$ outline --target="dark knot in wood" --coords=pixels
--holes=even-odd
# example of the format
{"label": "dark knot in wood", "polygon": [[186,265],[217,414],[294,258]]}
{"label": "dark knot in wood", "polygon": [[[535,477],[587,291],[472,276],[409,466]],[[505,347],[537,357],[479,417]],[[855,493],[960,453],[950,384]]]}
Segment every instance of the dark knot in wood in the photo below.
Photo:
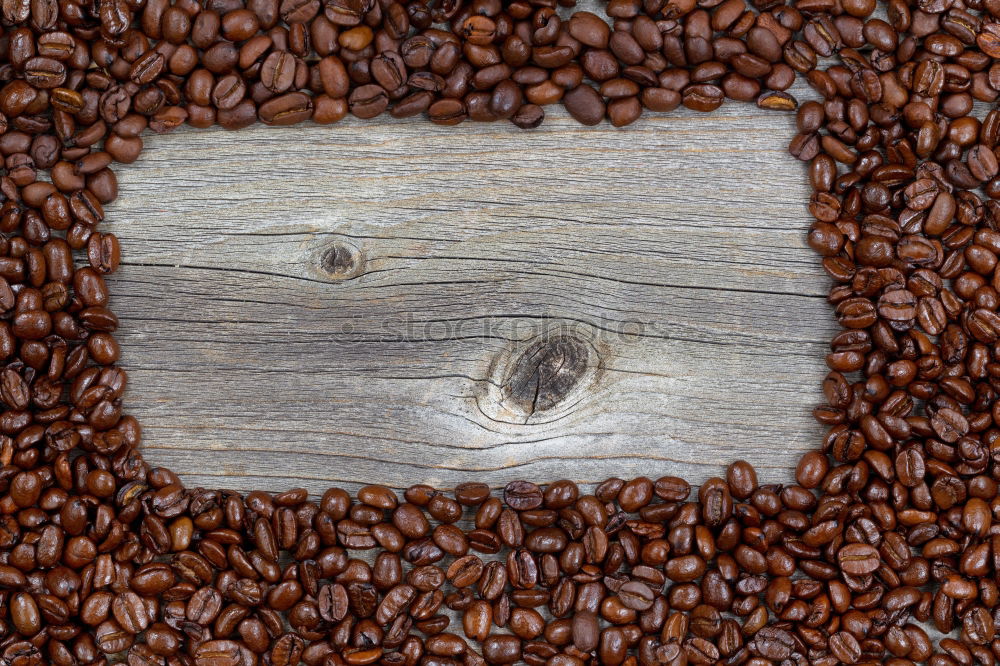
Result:
{"label": "dark knot in wood", "polygon": [[364,261],[361,251],[353,245],[342,240],[337,240],[326,248],[320,256],[320,269],[329,277],[338,280],[344,280],[356,277],[362,273]]}
{"label": "dark knot in wood", "polygon": [[551,409],[563,401],[581,381],[591,366],[591,345],[570,336],[558,335],[536,342],[523,352],[514,362],[503,384],[506,406],[521,412],[528,416]]}

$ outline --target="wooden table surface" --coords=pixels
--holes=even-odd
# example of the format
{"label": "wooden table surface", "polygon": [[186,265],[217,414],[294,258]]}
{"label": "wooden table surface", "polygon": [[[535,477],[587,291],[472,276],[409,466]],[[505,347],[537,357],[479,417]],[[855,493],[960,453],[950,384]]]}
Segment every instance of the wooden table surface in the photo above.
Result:
{"label": "wooden table surface", "polygon": [[741,457],[755,463],[766,483],[786,481],[801,451],[817,446],[823,431],[812,419],[834,320],[824,299],[828,281],[804,239],[808,225],[806,169],[786,154],[795,117],[732,102],[709,116],[686,111],[646,118],[626,129],[580,127],[556,107],[540,129],[524,132],[507,123],[441,128],[422,120],[344,121],[335,126],[257,127],[237,132],[185,130],[148,138],[142,159],[118,170],[122,198],[109,209],[109,227],[122,238],[124,265],[110,283],[130,382],[125,408],[144,423],[146,459],[178,471],[189,485],[278,490],[301,485],[318,494],[328,486],[382,482],[399,488],[422,481],[446,488],[473,478],[501,486],[511,479],[599,481],[609,476],[680,474],[697,481],[723,473],[725,463]]}

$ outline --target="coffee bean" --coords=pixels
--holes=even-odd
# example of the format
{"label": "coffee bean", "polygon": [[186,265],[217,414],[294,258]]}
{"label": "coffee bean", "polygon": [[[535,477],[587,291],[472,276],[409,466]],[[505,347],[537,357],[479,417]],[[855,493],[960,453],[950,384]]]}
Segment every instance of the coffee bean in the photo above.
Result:
{"label": "coffee bean", "polygon": [[112,612],[120,627],[131,634],[138,634],[149,626],[149,618],[146,606],[138,595],[130,591],[126,591],[116,597],[112,605]]}
{"label": "coffee bean", "polygon": [[270,92],[278,94],[283,93],[290,89],[294,83],[296,65],[294,56],[286,51],[276,50],[271,52],[260,66],[260,82]]}
{"label": "coffee bean", "polygon": [[243,99],[246,93],[246,88],[242,78],[231,74],[221,77],[213,89],[211,97],[211,101],[217,108],[227,110],[232,109],[238,105]]}
{"label": "coffee bean", "polygon": [[483,640],[483,656],[489,664],[513,664],[520,660],[522,649],[521,641],[515,636],[505,635],[492,635]]}
{"label": "coffee bean", "polygon": [[281,96],[273,98],[262,104],[258,111],[258,118],[267,125],[289,125],[303,122],[311,117],[313,108],[311,98],[302,93],[288,93]]}
{"label": "coffee bean", "polygon": [[194,661],[197,666],[241,666],[252,662],[247,650],[234,641],[228,640],[210,640],[201,644],[196,650],[194,656]]}
{"label": "coffee bean", "polygon": [[510,507],[516,511],[523,511],[537,508],[542,505],[543,499],[543,495],[541,489],[536,485],[532,483],[523,481],[515,481],[510,483],[505,487],[503,492],[504,502]]}
{"label": "coffee bean", "polygon": [[100,624],[94,631],[94,636],[98,648],[107,654],[112,654],[122,652],[130,647],[133,642],[132,636],[128,633],[122,630],[114,620],[108,620]]}
{"label": "coffee bean", "polygon": [[580,11],[574,13],[569,22],[569,34],[575,39],[587,46],[600,49],[607,47],[610,35],[610,30],[605,20],[590,12]]}
{"label": "coffee bean", "polygon": [[431,121],[437,124],[446,125],[455,125],[464,121],[468,116],[467,110],[465,106],[460,100],[454,99],[443,99],[431,104],[428,110],[428,114]]}
{"label": "coffee bean", "polygon": [[687,108],[698,111],[706,112],[711,111],[721,106],[724,100],[724,91],[717,86],[710,84],[694,84],[684,88],[682,92],[682,102]]}
{"label": "coffee bean", "polygon": [[745,500],[752,496],[758,485],[756,472],[752,466],[746,461],[736,461],[729,466],[727,470],[727,479],[729,486],[729,491],[736,499]]}
{"label": "coffee bean", "polygon": [[534,104],[523,104],[510,120],[517,126],[522,129],[532,129],[541,125],[545,117],[545,113],[541,106]]}
{"label": "coffee bean", "polygon": [[779,660],[787,659],[791,656],[796,646],[795,638],[788,632],[780,628],[764,627],[755,634],[753,641],[750,645],[751,652],[766,659]]}
{"label": "coffee bean", "polygon": [[858,662],[861,657],[861,648],[856,638],[851,634],[845,631],[834,633],[830,638],[829,643],[829,648],[832,655],[842,662],[848,664],[854,664]]}
{"label": "coffee bean", "polygon": [[595,89],[585,83],[567,92],[563,98],[563,102],[569,114],[580,123],[586,125],[597,125],[604,117],[606,108],[603,100]]}
{"label": "coffee bean", "polygon": [[652,607],[655,600],[655,596],[653,592],[646,584],[637,581],[633,581],[624,584],[618,591],[618,595],[621,600],[622,604],[631,609],[638,611],[644,611],[648,610]]}
{"label": "coffee bean", "polygon": [[576,649],[586,653],[593,650],[598,646],[600,634],[598,621],[595,615],[591,612],[577,612],[573,617],[572,622],[572,642]]}
{"label": "coffee bean", "polygon": [[846,573],[853,576],[860,576],[874,572],[880,566],[878,553],[873,547],[866,544],[848,544],[839,550],[837,554],[837,560],[842,570]]}

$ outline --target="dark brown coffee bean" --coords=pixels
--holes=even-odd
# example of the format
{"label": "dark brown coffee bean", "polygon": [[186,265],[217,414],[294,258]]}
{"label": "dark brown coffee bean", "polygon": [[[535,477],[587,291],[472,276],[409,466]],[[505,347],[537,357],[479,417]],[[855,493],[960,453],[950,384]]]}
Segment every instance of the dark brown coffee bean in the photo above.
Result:
{"label": "dark brown coffee bean", "polygon": [[873,547],[866,544],[848,544],[838,551],[837,558],[839,565],[844,572],[855,576],[871,573],[877,569],[879,565],[878,553]]}
{"label": "dark brown coffee bean", "polygon": [[706,112],[711,111],[721,106],[724,100],[724,91],[717,86],[709,84],[693,84],[686,87],[682,92],[682,103],[687,107],[693,110]]}
{"label": "dark brown coffee bean", "polygon": [[583,84],[567,92],[563,97],[563,103],[571,116],[583,125],[596,125],[603,120],[606,109],[604,101],[593,87]]}
{"label": "dark brown coffee bean", "polygon": [[226,75],[219,79],[212,92],[211,99],[212,103],[218,108],[228,110],[237,106],[243,99],[246,93],[246,88],[241,78],[235,75]]}
{"label": "dark brown coffee bean", "polygon": [[653,591],[645,584],[637,581],[633,581],[624,584],[618,591],[618,595],[623,605],[637,611],[645,611],[650,609],[653,605],[655,598]]}
{"label": "dark brown coffee bean", "polygon": [[294,56],[286,51],[277,50],[271,52],[260,66],[260,80],[264,87],[273,93],[283,93],[290,89],[294,83],[296,64]]}
{"label": "dark brown coffee bean", "polygon": [[258,118],[267,125],[289,125],[298,123],[310,118],[312,114],[313,107],[311,98],[302,93],[289,93],[273,98],[262,104],[258,111]]}
{"label": "dark brown coffee bean", "polygon": [[442,125],[455,125],[460,123],[467,119],[468,115],[466,108],[461,100],[448,98],[432,103],[428,110],[428,115],[432,122]]}
{"label": "dark brown coffee bean", "polygon": [[595,48],[602,49],[607,47],[611,32],[606,21],[593,13],[580,11],[574,13],[569,22],[569,32],[571,36],[583,44]]}

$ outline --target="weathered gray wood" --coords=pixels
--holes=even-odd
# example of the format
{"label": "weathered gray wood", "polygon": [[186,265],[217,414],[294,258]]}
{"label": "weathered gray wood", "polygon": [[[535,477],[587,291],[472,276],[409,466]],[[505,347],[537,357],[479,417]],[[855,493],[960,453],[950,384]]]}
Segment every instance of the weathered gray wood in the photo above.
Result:
{"label": "weathered gray wood", "polygon": [[125,406],[145,424],[145,454],[152,463],[170,466],[192,484],[276,490],[300,484],[316,493],[332,483],[453,484],[476,477],[500,485],[513,478],[599,480],[609,476],[681,474],[700,480],[717,474],[734,458],[753,460],[767,481],[785,480],[800,451],[816,446],[822,430],[811,420],[833,322],[824,298],[827,281],[803,239],[809,219],[804,168],[785,153],[794,118],[734,103],[708,116],[682,110],[623,129],[579,127],[557,108],[539,131],[524,132],[505,124],[441,128],[422,121],[343,122],[333,127],[255,128],[232,134],[217,130],[150,137],[140,162],[119,170],[121,197],[108,213],[123,242],[125,265],[111,283],[130,386]]}

